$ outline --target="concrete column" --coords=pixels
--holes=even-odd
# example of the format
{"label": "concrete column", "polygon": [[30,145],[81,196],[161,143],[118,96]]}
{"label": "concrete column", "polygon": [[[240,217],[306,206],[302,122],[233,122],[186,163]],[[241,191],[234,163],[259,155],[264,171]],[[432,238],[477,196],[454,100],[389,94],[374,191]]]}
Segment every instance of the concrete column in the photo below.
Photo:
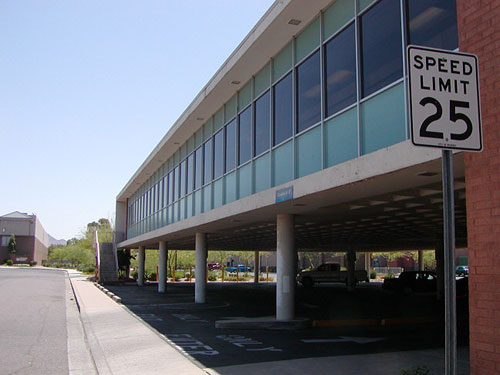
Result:
{"label": "concrete column", "polygon": [[158,271],[158,293],[165,293],[166,289],[167,273],[167,261],[168,257],[167,242],[165,241],[159,241],[159,248]]}
{"label": "concrete column", "polygon": [[138,286],[142,286],[144,285],[144,281],[145,261],[145,247],[143,246],[139,246],[138,253],[138,275],[137,282]]}
{"label": "concrete column", "polygon": [[364,262],[366,273],[367,271],[368,280],[372,280],[370,279],[371,263],[371,253],[369,252],[365,252],[364,255]]}
{"label": "concrete column", "polygon": [[444,244],[441,242],[439,242],[436,247],[435,252],[436,265],[437,281],[437,299],[442,300],[444,296]]}
{"label": "concrete column", "polygon": [[419,271],[423,271],[424,269],[424,263],[423,250],[419,250],[418,253],[418,269]]}
{"label": "concrete column", "polygon": [[349,248],[347,252],[347,272],[348,276],[347,283],[348,291],[353,291],[355,287],[356,283],[355,276],[355,269],[356,253],[354,249],[353,248]]}
{"label": "concrete column", "polygon": [[369,252],[365,252],[364,255],[365,270],[366,270],[369,275],[371,268],[371,253]]}
{"label": "concrete column", "polygon": [[294,219],[293,215],[285,214],[279,214],[277,217],[277,273],[276,320],[292,320],[295,316],[295,308],[294,304],[295,292],[295,274],[296,252],[294,238]]}
{"label": "concrete column", "polygon": [[260,266],[260,262],[259,251],[255,251],[254,254],[254,283],[258,283],[259,282]]}
{"label": "concrete column", "polygon": [[206,303],[206,264],[208,252],[207,250],[206,235],[205,233],[196,233],[195,244],[195,303]]}

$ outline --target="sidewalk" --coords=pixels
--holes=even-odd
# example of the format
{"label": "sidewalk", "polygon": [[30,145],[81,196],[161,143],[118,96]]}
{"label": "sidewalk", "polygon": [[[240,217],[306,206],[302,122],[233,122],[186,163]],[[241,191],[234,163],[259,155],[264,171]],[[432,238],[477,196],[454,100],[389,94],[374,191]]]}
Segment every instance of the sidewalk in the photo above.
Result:
{"label": "sidewalk", "polygon": [[[430,370],[429,374],[442,374],[444,367],[444,352],[439,349],[358,355],[311,358],[256,363],[212,368],[205,368],[191,357],[183,353],[170,341],[134,315],[127,309],[114,301],[92,283],[81,278],[70,278],[80,309],[81,318],[88,343],[98,374],[172,374],[181,375],[185,374],[240,375],[262,375],[284,373],[291,375],[300,375],[312,373],[316,375],[355,375],[359,374],[382,375],[401,375],[401,369],[414,370],[417,366],[425,364]],[[458,375],[469,375],[468,350],[459,349]]]}
{"label": "sidewalk", "polygon": [[206,371],[199,367],[194,361],[180,352],[171,344],[148,326],[102,292],[91,282],[85,280],[73,278],[71,281],[80,309],[81,318],[90,350],[99,374],[145,374],[206,375]]}

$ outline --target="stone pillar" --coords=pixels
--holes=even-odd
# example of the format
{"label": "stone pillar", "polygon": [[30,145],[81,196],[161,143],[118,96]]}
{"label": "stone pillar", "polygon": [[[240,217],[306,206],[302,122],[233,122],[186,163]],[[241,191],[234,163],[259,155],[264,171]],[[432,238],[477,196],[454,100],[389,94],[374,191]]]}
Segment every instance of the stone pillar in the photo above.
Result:
{"label": "stone pillar", "polygon": [[293,215],[285,214],[279,214],[277,217],[277,277],[276,312],[276,320],[292,320],[295,316],[295,307],[294,303],[295,293],[295,274],[296,252],[294,238],[294,219]]}
{"label": "stone pillar", "polygon": [[159,241],[159,247],[158,270],[158,293],[165,293],[166,289],[167,275],[167,261],[168,257],[167,242],[165,241]]}
{"label": "stone pillar", "polygon": [[138,286],[142,286],[144,285],[144,281],[145,261],[145,247],[143,246],[139,246],[138,253],[138,275],[137,282]]}
{"label": "stone pillar", "polygon": [[347,283],[348,291],[353,291],[355,287],[356,283],[355,274],[355,269],[356,253],[354,249],[353,248],[349,248],[347,252],[347,275],[348,273]]}
{"label": "stone pillar", "polygon": [[259,282],[260,268],[260,262],[259,251],[255,251],[254,254],[254,283],[258,283]]}
{"label": "stone pillar", "polygon": [[206,237],[206,233],[196,233],[195,246],[195,303],[206,303],[206,265],[208,253],[207,248]]}
{"label": "stone pillar", "polygon": [[418,250],[418,269],[419,271],[423,271],[424,269],[424,261],[423,250]]}

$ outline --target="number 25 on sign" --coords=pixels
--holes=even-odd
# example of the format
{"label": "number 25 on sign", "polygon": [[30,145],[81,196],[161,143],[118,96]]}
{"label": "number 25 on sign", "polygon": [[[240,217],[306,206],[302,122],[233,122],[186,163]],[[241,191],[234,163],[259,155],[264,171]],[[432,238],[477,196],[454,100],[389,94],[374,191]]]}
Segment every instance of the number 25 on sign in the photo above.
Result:
{"label": "number 25 on sign", "polygon": [[482,151],[482,141],[478,78],[477,57],[474,55],[415,46],[408,46],[407,53],[409,80],[409,102],[411,125],[411,134],[413,145],[470,151]]}

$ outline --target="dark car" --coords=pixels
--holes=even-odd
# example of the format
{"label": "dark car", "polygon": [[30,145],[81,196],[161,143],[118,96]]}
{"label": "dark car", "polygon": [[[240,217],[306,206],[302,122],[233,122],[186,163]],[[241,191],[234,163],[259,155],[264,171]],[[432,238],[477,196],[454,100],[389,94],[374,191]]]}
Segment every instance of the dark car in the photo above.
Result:
{"label": "dark car", "polygon": [[456,269],[456,275],[462,277],[467,276],[469,272],[469,267],[467,266],[457,266]]}
{"label": "dark car", "polygon": [[394,291],[399,293],[408,294],[420,292],[435,292],[437,284],[437,273],[430,271],[405,271],[400,274],[398,278],[389,278],[384,280],[383,288],[387,290]]}

